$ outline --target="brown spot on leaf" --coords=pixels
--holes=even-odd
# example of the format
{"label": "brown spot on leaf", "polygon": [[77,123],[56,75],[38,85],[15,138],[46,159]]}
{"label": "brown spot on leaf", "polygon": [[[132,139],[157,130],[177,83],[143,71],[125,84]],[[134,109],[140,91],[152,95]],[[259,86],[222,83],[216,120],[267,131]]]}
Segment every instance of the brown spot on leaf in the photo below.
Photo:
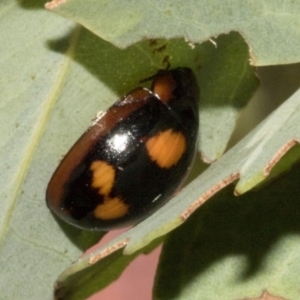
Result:
{"label": "brown spot on leaf", "polygon": [[167,48],[167,44],[166,44],[164,45],[163,45],[154,49],[153,52],[153,54],[159,53],[163,51]]}
{"label": "brown spot on leaf", "polygon": [[155,39],[150,39],[149,42],[149,46],[152,47],[156,46],[157,44],[157,40]]}

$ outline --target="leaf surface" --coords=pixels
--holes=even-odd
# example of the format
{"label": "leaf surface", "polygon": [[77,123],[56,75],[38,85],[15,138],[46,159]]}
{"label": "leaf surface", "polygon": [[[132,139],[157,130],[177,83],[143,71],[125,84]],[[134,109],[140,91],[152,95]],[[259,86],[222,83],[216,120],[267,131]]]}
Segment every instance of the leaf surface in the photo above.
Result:
{"label": "leaf surface", "polygon": [[194,43],[201,43],[215,36],[233,31],[239,32],[247,42],[251,50],[251,62],[257,66],[298,62],[300,58],[299,50],[300,42],[296,37],[300,35],[300,3],[296,1],[287,1],[283,3],[275,0],[267,1],[252,1],[194,0],[185,1],[184,6],[180,0],[172,0],[160,2],[130,0],[123,4],[116,0],[88,1],[80,0],[54,1],[45,4],[47,8],[81,24],[102,38],[120,47],[124,48],[144,39],[165,38],[169,39],[183,37]]}
{"label": "leaf surface", "polygon": [[153,298],[158,300],[169,299],[212,299],[216,300],[233,299],[246,299],[251,300],[268,299],[278,300],[299,298],[298,280],[299,270],[300,231],[299,212],[300,207],[298,181],[300,174],[299,164],[289,172],[279,179],[259,190],[245,194],[237,198],[233,196],[233,186],[226,188],[194,214],[184,225],[171,233],[165,241],[159,264]]}

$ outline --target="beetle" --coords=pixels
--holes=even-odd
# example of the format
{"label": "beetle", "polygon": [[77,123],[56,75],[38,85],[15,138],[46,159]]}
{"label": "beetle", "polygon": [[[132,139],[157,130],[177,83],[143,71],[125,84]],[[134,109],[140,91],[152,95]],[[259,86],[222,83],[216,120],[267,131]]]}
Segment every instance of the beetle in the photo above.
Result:
{"label": "beetle", "polygon": [[47,205],[58,217],[75,226],[84,229],[105,231],[136,224],[147,217],[168,201],[180,187],[187,175],[195,156],[199,122],[198,112],[199,90],[195,76],[190,68],[178,68],[169,70],[161,70],[146,80],[152,80],[151,89],[139,87],[131,91],[113,104],[106,112],[102,113],[88,130],[83,134],[66,155],[54,173],[48,185],[46,196]]}

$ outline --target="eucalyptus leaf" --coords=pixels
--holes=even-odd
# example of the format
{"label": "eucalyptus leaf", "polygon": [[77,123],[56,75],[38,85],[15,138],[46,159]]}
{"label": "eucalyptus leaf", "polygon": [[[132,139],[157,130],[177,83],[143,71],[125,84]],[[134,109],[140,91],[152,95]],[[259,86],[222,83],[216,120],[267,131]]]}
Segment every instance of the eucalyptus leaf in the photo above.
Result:
{"label": "eucalyptus leaf", "polygon": [[[221,300],[234,299],[299,299],[298,276],[299,271],[300,229],[299,211],[300,207],[300,194],[298,181],[300,174],[299,163],[287,174],[259,190],[237,197],[233,196],[233,186],[226,188],[204,205],[184,224],[169,235],[164,243],[157,273],[153,299],[185,300],[194,299]],[[259,297],[264,294],[269,294],[269,298]]]}
{"label": "eucalyptus leaf", "polygon": [[251,50],[251,62],[257,66],[298,62],[300,58],[299,50],[300,44],[298,37],[300,33],[300,3],[296,1],[287,1],[283,3],[277,0],[261,1],[255,1],[249,0],[245,1],[201,0],[188,0],[183,3],[179,0],[172,0],[160,2],[152,2],[129,0],[121,5],[119,0],[96,0],[92,1],[78,0],[58,1],[54,0],[46,4],[46,8],[81,24],[102,38],[120,47],[124,48],[144,39],[183,37],[194,43],[200,43],[218,35],[232,31],[238,31],[247,42]]}
{"label": "eucalyptus leaf", "polygon": [[[1,272],[0,281],[1,299],[51,299],[53,285],[56,275],[78,257],[84,249],[88,248],[98,240],[104,233],[85,233],[79,230],[55,222],[45,204],[44,196],[46,183],[49,177],[49,170],[56,164],[57,160],[49,155],[51,147],[45,143],[41,143],[44,129],[56,99],[56,95],[62,83],[63,74],[70,64],[70,59],[48,49],[45,42],[49,39],[56,39],[61,34],[65,34],[74,27],[73,23],[51,14],[41,9],[23,7],[14,1],[0,1],[0,23],[3,29],[0,38],[0,49],[1,57],[0,64],[1,116],[0,147],[1,171],[0,184],[1,188],[0,239],[0,260]],[[56,28],[60,28],[59,35]]]}
{"label": "eucalyptus leaf", "polygon": [[211,43],[205,43],[201,45],[203,57],[201,61],[200,82],[200,125],[199,148],[202,158],[205,162],[210,163],[221,157],[225,150],[228,142],[235,127],[236,121],[242,108],[244,108],[259,85],[259,83],[254,73],[254,68],[249,65],[249,58],[247,46],[239,35],[235,33],[227,35],[222,35],[216,39],[216,47]]}

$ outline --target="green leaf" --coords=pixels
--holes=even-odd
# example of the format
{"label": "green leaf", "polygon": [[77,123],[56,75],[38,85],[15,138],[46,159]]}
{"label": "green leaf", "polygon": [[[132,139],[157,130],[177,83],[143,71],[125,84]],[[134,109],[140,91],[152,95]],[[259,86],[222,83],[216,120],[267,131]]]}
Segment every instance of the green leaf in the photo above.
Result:
{"label": "green leaf", "polygon": [[[254,136],[245,144],[245,148],[256,148],[245,162],[240,170],[241,179],[237,185],[236,191],[239,195],[254,187],[267,177],[274,166],[282,157],[285,154],[300,140],[300,132],[299,122],[300,114],[299,110],[300,100],[300,90],[298,90],[291,98],[282,105],[280,109],[276,111],[269,117],[267,121],[260,125]],[[294,151],[294,161],[296,161],[299,156],[299,151]]]}
{"label": "green leaf", "polygon": [[[0,281],[1,299],[52,299],[53,286],[56,276],[87,248],[97,242],[104,233],[88,233],[56,222],[45,205],[45,189],[50,175],[63,152],[64,139],[57,143],[57,149],[50,145],[51,138],[45,137],[44,131],[59,93],[65,82],[65,75],[72,61],[68,56],[63,56],[52,51],[47,46],[47,39],[57,39],[62,34],[66,34],[74,27],[73,23],[37,8],[37,3],[32,7],[28,6],[22,7],[15,1],[0,1],[0,23],[3,29],[0,38],[0,50],[1,56],[0,63],[1,117],[0,162],[1,168],[0,191],[1,195],[0,232],[0,256],[1,276]],[[61,29],[58,34],[57,28]],[[57,156],[53,155],[56,150]],[[60,130],[56,128],[54,132]]]}
{"label": "green leaf", "polygon": [[144,39],[183,37],[194,43],[200,43],[220,34],[235,31],[239,32],[247,42],[251,50],[251,60],[254,65],[264,65],[290,63],[296,62],[300,60],[299,48],[300,44],[298,37],[300,33],[300,3],[296,1],[285,1],[284,4],[275,0],[267,1],[241,1],[205,0],[191,1],[176,1],[172,0],[160,2],[152,2],[129,0],[121,5],[118,0],[101,1],[97,0],[91,1],[70,0],[66,1],[59,1],[55,0],[46,4],[46,8],[50,9],[64,16],[81,24],[102,38],[120,47],[124,48]]}
{"label": "green leaf", "polygon": [[236,121],[240,111],[247,103],[258,86],[258,81],[254,74],[254,68],[250,67],[249,62],[249,58],[247,46],[239,35],[234,32],[229,35],[224,35],[216,39],[216,47],[211,43],[205,43],[200,46],[203,48],[203,61],[201,62],[200,83],[201,90],[200,93],[200,129],[199,148],[202,159],[206,162],[210,163],[221,157],[225,150],[228,142],[235,127]]}
{"label": "green leaf", "polygon": [[[300,203],[300,193],[298,180],[300,175],[300,169],[298,164],[291,171],[262,189],[234,198],[232,186],[225,189],[208,202],[199,210],[182,226],[171,233],[165,241],[159,264],[154,292],[154,299],[160,300],[167,299],[171,300],[208,299],[220,300],[229,299],[299,299],[298,277],[300,265],[300,239],[299,235],[300,229],[299,217]],[[264,291],[282,298],[258,298]]]}

